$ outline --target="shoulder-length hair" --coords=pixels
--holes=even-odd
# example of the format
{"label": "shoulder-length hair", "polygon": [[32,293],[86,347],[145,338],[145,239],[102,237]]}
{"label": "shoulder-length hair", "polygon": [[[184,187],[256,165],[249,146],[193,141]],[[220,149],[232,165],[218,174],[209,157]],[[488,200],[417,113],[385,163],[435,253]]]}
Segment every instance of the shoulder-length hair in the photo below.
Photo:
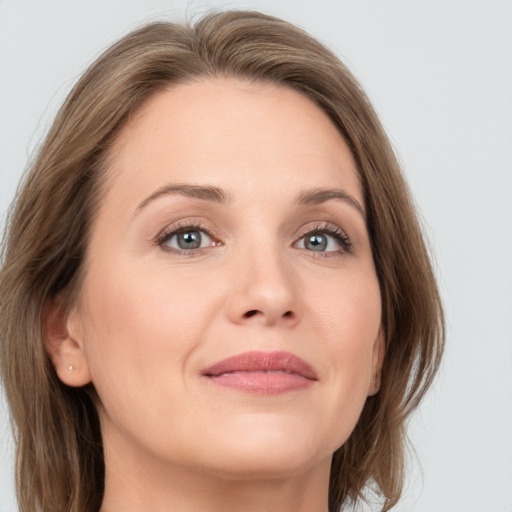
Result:
{"label": "shoulder-length hair", "polygon": [[392,149],[375,112],[358,83],[337,56],[300,29],[281,20],[254,12],[227,12],[208,15],[194,24],[151,23],[123,37],[88,68],[65,101],[27,174],[11,213],[4,241],[0,285],[1,372],[11,412],[17,448],[16,469],[18,501],[22,512],[44,511],[96,512],[101,506],[105,473],[101,435],[92,386],[68,388],[58,378],[43,345],[43,306],[58,294],[72,304],[79,292],[91,222],[101,198],[102,182],[108,169],[110,150],[117,135],[129,117],[155,93],[178,84],[203,78],[223,76],[277,84],[299,91],[325,111],[343,136],[355,159],[364,195],[368,229],[382,297],[382,322],[387,346],[379,393],[368,398],[354,432],[332,458],[329,504],[331,512],[363,496],[367,484],[378,490],[388,511],[398,500],[403,486],[405,451],[405,422],[430,385],[440,362],[444,339],[443,311],[429,256],[410,194]]}

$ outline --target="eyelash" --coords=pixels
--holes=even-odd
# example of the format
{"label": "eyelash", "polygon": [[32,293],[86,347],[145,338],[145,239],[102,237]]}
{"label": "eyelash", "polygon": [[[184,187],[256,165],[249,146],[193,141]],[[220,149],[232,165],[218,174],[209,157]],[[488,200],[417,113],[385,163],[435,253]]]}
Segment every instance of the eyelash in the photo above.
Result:
{"label": "eyelash", "polygon": [[[211,227],[200,221],[196,221],[192,222],[186,221],[171,226],[158,235],[155,243],[165,251],[183,255],[192,255],[200,253],[207,248],[185,249],[177,249],[163,246],[174,236],[190,231],[198,231],[206,233],[214,242],[210,247],[219,246],[223,245],[213,233]],[[299,241],[309,235],[317,233],[326,234],[333,237],[340,245],[342,249],[334,251],[317,252],[305,249],[303,249],[314,257],[321,258],[340,257],[345,253],[350,253],[352,249],[352,242],[346,233],[337,226],[326,222],[309,226],[305,229],[299,232],[298,239],[293,245],[297,245]]]}

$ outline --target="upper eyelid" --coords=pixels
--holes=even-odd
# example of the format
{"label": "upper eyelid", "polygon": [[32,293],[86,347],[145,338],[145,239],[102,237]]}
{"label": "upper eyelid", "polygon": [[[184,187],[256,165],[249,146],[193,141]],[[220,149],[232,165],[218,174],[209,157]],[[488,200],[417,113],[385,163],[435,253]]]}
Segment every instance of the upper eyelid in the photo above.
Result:
{"label": "upper eyelid", "polygon": [[330,223],[320,223],[312,226],[304,227],[299,230],[299,236],[303,236],[311,232],[320,231],[326,231],[330,232],[331,231],[338,230],[344,233],[345,231],[337,225]]}
{"label": "upper eyelid", "polygon": [[320,232],[325,231],[332,234],[336,234],[337,231],[341,233],[348,238],[350,238],[346,230],[342,228],[338,225],[332,222],[328,221],[320,221],[318,222],[313,222],[313,224],[309,223],[299,229],[297,237],[301,238],[308,234],[316,231]]}
{"label": "upper eyelid", "polygon": [[158,232],[156,238],[172,234],[179,234],[180,232],[184,232],[188,230],[194,230],[203,231],[210,236],[215,236],[216,230],[208,223],[203,220],[195,220],[191,219],[189,220],[179,220],[166,225],[165,227]]}

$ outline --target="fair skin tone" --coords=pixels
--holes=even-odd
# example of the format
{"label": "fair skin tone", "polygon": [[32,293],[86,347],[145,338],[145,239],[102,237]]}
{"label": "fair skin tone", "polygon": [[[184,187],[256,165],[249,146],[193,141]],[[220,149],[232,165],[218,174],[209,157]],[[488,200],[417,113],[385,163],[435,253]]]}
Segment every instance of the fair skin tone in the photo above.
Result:
{"label": "fair skin tone", "polygon": [[[380,294],[364,218],[363,197],[351,153],[329,118],[307,98],[289,88],[219,78],[176,86],[151,98],[126,126],[116,144],[105,196],[92,226],[83,284],[78,302],[66,315],[48,314],[46,344],[60,378],[71,387],[93,383],[98,393],[106,463],[106,490],[101,512],[234,511],[326,512],[331,455],[351,434],[367,397],[377,392],[383,349]],[[203,370],[221,361],[249,351],[290,353],[306,362],[313,373],[293,379],[282,372],[262,377],[263,370],[236,376],[236,386],[221,385]]]}

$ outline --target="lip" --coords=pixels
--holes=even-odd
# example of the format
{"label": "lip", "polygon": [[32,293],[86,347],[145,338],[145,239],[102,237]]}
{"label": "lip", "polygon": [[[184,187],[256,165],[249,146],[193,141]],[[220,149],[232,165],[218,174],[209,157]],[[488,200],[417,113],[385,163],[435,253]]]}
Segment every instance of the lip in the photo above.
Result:
{"label": "lip", "polygon": [[252,351],[239,354],[220,361],[202,370],[200,374],[214,384],[250,393],[263,394],[278,394],[307,388],[314,384],[318,379],[317,373],[309,363],[289,352],[283,351],[266,352],[260,351]]}

